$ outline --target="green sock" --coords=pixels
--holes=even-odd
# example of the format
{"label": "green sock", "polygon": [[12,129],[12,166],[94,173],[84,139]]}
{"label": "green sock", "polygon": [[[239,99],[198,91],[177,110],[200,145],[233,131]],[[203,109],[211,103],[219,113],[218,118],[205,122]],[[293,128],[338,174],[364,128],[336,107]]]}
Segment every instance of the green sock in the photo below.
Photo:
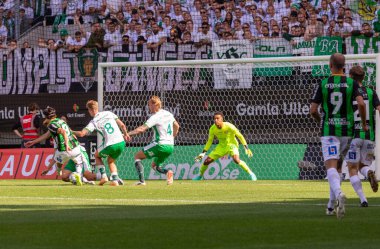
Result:
{"label": "green sock", "polygon": [[106,176],[106,170],[104,165],[99,165],[97,166],[100,173],[102,177],[102,178]]}
{"label": "green sock", "polygon": [[250,175],[252,174],[252,172],[245,162],[241,160],[240,159],[240,163],[238,165],[245,171]]}
{"label": "green sock", "polygon": [[200,175],[203,176],[204,172],[207,170],[208,166],[209,165],[206,165],[202,164],[200,168]]}

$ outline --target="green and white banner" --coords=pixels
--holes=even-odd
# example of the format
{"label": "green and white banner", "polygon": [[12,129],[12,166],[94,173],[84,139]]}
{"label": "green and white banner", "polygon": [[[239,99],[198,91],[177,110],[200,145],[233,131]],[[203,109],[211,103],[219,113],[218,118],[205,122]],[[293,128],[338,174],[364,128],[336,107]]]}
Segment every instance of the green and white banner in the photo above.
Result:
{"label": "green and white banner", "polygon": [[[316,41],[314,52],[315,57],[316,56],[327,55],[331,55],[338,52],[342,54],[342,46],[343,42],[341,37],[318,37]],[[326,64],[320,65],[313,65],[312,71],[312,75],[315,76],[327,76],[331,74],[330,67],[329,69],[328,61]]]}
{"label": "green and white banner", "polygon": [[[223,64],[219,65],[214,65],[214,75],[215,89],[235,89],[250,88],[252,84],[252,70],[253,66],[249,64]],[[253,44],[246,40],[239,41],[237,40],[230,40],[228,41],[214,41],[212,45],[213,57],[215,59],[230,59],[253,58]]]}
{"label": "green and white banner", "polygon": [[[379,51],[380,41],[380,37],[353,36],[346,39],[346,49],[347,53],[353,54],[357,54],[378,53]],[[357,62],[362,66],[366,73],[365,79],[364,79],[363,83],[367,85],[371,85],[376,86],[376,77],[375,73],[376,71],[376,65],[375,61],[371,62]]]}
{"label": "green and white banner", "polygon": [[[292,48],[289,42],[282,38],[261,38],[263,39],[256,40],[254,46],[254,51],[253,58],[274,57],[283,57],[292,56]],[[256,65],[252,73],[256,76],[280,76],[291,75],[293,67],[289,65],[282,63],[276,63],[274,62],[270,65],[266,64],[260,65]]]}

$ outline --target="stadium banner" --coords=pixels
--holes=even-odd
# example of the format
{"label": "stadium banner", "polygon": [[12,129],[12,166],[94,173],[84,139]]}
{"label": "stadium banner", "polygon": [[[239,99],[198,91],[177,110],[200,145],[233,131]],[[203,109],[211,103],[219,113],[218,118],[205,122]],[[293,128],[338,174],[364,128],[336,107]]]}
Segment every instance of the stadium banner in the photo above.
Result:
{"label": "stadium banner", "polygon": [[[342,53],[343,42],[341,37],[317,37],[317,38],[314,50],[314,55],[316,56],[327,55],[331,55],[338,52]],[[312,75],[315,76],[329,76],[331,73],[329,66],[330,65],[313,65],[312,70]]]}
{"label": "stadium banner", "polygon": [[[185,90],[190,88],[196,90],[207,82],[206,80],[211,81],[213,77],[209,77],[211,70],[204,68],[190,68],[184,67],[180,68],[140,67],[120,67],[106,70],[105,85],[105,92],[133,91],[180,90]],[[107,56],[107,62],[149,61],[168,60],[181,60],[208,59],[208,54],[211,46],[204,46],[196,49],[194,45],[178,45],[171,43],[165,43],[156,50],[151,50],[146,48],[146,43],[142,46],[137,46],[127,45],[111,47],[108,51]],[[162,78],[166,79],[163,85]]]}
{"label": "stadium banner", "polygon": [[[214,77],[215,85],[214,84],[215,89],[232,89],[251,88],[252,82],[252,65],[242,64],[224,64],[220,65],[214,65],[213,73]],[[213,59],[229,59],[252,58],[253,56],[253,47],[252,43],[247,40],[234,40],[224,41],[213,41],[212,45]]]}
{"label": "stadium banner", "polygon": [[[285,179],[294,180],[299,179],[299,169],[296,163],[303,158],[306,147],[306,144],[275,144],[267,145],[261,144],[253,145],[249,144],[249,148],[254,152],[253,158],[248,158],[244,152],[243,146],[240,146],[240,158],[246,162],[253,170],[259,179],[273,180],[278,179]],[[179,179],[190,180],[199,174],[199,169],[202,162],[194,163],[194,156],[199,154],[203,149],[203,145],[196,145],[192,146],[176,146],[173,153],[164,164],[165,169],[171,169],[174,173],[174,179]],[[236,164],[231,157],[225,156],[210,164],[204,175],[204,179],[215,180],[250,180],[249,175]],[[142,148],[137,147],[127,147],[122,157],[128,160],[119,160],[117,163],[119,169],[119,173],[123,179],[138,179],[136,171],[133,169],[129,170],[134,163],[133,155]],[[143,163],[145,169],[144,174],[146,179],[156,180],[159,179],[166,179],[166,175],[158,173],[150,167],[151,160],[144,160]],[[269,150],[274,150],[279,154],[277,158],[281,158],[281,162],[276,162],[274,158],[269,163],[265,152]],[[278,163],[285,169],[280,171],[276,168]],[[180,155],[189,155],[186,157],[177,157],[176,152]],[[214,147],[209,150],[211,152]],[[289,153],[290,150],[294,153]]]}
{"label": "stadium banner", "polygon": [[0,149],[0,179],[56,179],[55,166],[50,170],[46,176],[41,176],[42,171],[46,169],[53,157],[54,153],[54,149],[44,148],[46,149]]}
{"label": "stadium banner", "polygon": [[[378,53],[379,51],[380,41],[380,37],[367,37],[362,35],[360,36],[353,36],[346,38],[346,52],[352,54],[357,54]],[[371,62],[358,62],[359,65],[361,65],[366,73],[363,82],[364,84],[374,86],[376,85],[376,65],[375,61]],[[348,72],[350,68],[347,68]]]}
{"label": "stadium banner", "polygon": [[[285,57],[292,56],[292,46],[288,41],[283,38],[261,38],[256,40],[254,44],[254,51],[253,58],[274,57]],[[253,74],[256,76],[280,76],[291,75],[293,68],[289,66],[286,66],[282,63],[271,63],[274,65],[270,67],[268,67],[267,63],[264,67],[260,67],[260,65],[255,65],[255,69],[253,69]]]}
{"label": "stadium banner", "polygon": [[[292,51],[293,56],[313,56],[314,54],[314,49],[316,45],[316,42],[317,38],[313,38],[313,39],[309,41],[305,41],[304,37],[295,37],[291,39]],[[301,72],[311,72],[313,63],[302,62],[298,67],[300,68]]]}
{"label": "stadium banner", "polygon": [[[290,179],[294,180],[299,178],[299,169],[297,166],[297,162],[302,159],[306,148],[306,144],[277,144],[265,145],[248,145],[255,155],[252,159],[247,157],[244,153],[244,149],[240,145],[240,151],[241,159],[245,161],[253,168],[256,175],[261,179]],[[56,173],[56,165],[54,165],[46,175],[41,176],[42,171],[46,170],[51,160],[53,161],[54,149],[43,148],[45,149],[4,149],[0,150],[0,179],[61,179]],[[197,145],[195,146],[176,146],[173,154],[165,163],[164,168],[173,170],[174,174],[174,179],[191,179],[199,174],[199,168],[202,162],[194,163],[193,157],[203,150],[203,145]],[[248,174],[237,165],[233,161],[232,157],[226,156],[210,164],[204,175],[205,179],[240,180],[245,180],[250,179]],[[133,155],[142,148],[137,147],[127,147],[122,157],[128,160],[118,160],[117,162],[119,175],[124,179],[137,179],[137,174],[134,168],[130,166],[134,164]],[[145,169],[145,178],[151,180],[166,179],[166,176],[158,173],[150,167],[151,160],[147,160],[143,162]],[[265,153],[269,149],[278,151],[278,158],[281,158],[281,167],[285,169],[284,171],[279,171],[275,168],[278,162],[273,161],[269,163]],[[188,157],[177,157],[176,153],[183,155],[188,155]],[[290,155],[289,151],[295,152]],[[268,165],[274,165],[269,168]]]}

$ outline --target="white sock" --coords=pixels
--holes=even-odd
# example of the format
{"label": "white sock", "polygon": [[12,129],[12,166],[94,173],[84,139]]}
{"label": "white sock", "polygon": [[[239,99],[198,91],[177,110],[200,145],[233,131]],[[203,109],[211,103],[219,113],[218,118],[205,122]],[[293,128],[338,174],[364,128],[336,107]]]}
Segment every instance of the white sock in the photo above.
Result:
{"label": "white sock", "polygon": [[353,187],[358,196],[359,196],[361,203],[365,201],[367,202],[367,200],[365,196],[362,188],[362,184],[360,178],[359,179],[358,175],[353,175],[355,176],[351,176],[350,179],[351,184]]}
{"label": "white sock", "polygon": [[368,172],[370,169],[370,167],[369,166],[365,166],[360,169],[360,173],[365,177],[368,177]]}
{"label": "white sock", "polygon": [[102,178],[102,174],[99,172],[97,172],[96,175],[96,180],[100,180]]}
{"label": "white sock", "polygon": [[331,168],[327,170],[327,176],[330,187],[335,197],[335,199],[338,198],[338,197],[341,192],[340,183],[340,179],[338,171],[334,168]]}
{"label": "white sock", "polygon": [[329,200],[327,206],[327,208],[333,208],[335,207],[335,203],[336,199],[334,194],[331,188],[331,187],[329,188],[330,192],[329,190],[330,195]]}

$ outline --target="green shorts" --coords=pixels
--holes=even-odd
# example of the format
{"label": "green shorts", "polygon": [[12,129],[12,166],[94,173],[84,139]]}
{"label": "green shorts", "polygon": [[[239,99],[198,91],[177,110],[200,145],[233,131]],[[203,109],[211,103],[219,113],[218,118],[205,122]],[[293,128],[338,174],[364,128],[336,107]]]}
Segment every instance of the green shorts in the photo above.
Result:
{"label": "green shorts", "polygon": [[110,157],[116,160],[122,153],[124,151],[125,147],[126,146],[124,141],[122,141],[122,142],[108,146],[101,151],[99,152],[99,156],[103,158],[108,157]]}
{"label": "green shorts", "polygon": [[221,146],[219,145],[207,156],[214,160],[216,160],[226,155],[232,156],[235,155],[239,155],[239,151],[238,147],[234,144],[228,144],[225,146]]}
{"label": "green shorts", "polygon": [[153,160],[156,165],[157,166],[161,166],[164,161],[173,153],[174,149],[174,145],[162,145],[155,143],[151,143],[143,148],[143,152],[146,156],[148,159],[153,158],[155,158]]}
{"label": "green shorts", "polygon": [[[92,171],[92,168],[90,162],[89,157],[86,151],[83,147],[80,147],[80,150],[83,164],[82,167],[82,173],[84,173],[86,171]],[[73,172],[77,171],[76,170],[76,165],[73,160],[69,160],[67,164],[65,165],[64,169]]]}

